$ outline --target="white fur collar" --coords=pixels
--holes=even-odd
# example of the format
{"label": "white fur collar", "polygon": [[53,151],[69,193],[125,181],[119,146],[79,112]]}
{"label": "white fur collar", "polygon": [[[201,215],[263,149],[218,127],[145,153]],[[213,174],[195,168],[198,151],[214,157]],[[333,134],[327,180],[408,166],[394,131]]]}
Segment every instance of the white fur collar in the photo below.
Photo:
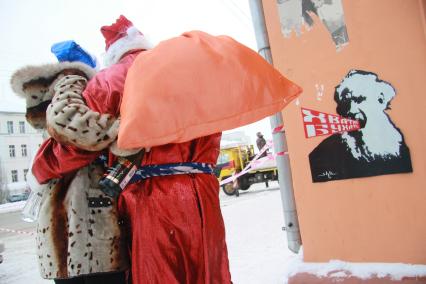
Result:
{"label": "white fur collar", "polygon": [[132,50],[139,49],[153,49],[153,44],[147,40],[145,36],[139,33],[138,29],[132,27],[127,30],[127,35],[113,43],[103,55],[105,67],[108,67],[118,62],[124,54]]}

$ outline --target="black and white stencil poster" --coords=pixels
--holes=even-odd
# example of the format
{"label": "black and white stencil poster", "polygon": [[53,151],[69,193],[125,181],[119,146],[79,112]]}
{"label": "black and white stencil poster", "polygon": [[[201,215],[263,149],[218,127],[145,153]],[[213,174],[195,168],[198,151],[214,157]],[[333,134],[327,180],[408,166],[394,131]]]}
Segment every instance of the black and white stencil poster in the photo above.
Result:
{"label": "black and white stencil poster", "polygon": [[382,80],[374,73],[352,69],[335,89],[334,99],[337,105],[337,115],[333,115],[302,108],[302,113],[306,137],[315,137],[321,135],[331,135],[323,140],[309,155],[309,159],[313,182],[321,182],[344,179],[375,176],[380,175],[413,172],[409,149],[404,140],[403,134],[392,121],[386,111],[390,109],[390,103],[396,94],[395,90],[391,84]]}

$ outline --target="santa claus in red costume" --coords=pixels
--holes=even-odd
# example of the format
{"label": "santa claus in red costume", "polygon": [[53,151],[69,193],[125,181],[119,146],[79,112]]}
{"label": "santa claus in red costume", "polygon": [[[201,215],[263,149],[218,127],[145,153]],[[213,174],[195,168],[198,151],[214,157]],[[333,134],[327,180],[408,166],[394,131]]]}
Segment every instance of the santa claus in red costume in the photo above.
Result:
{"label": "santa claus in red costume", "polygon": [[[118,198],[119,210],[127,223],[131,236],[132,283],[231,283],[225,238],[225,231],[218,196],[219,186],[216,177],[208,172],[195,170],[164,176],[157,176],[140,179],[128,185]],[[152,47],[140,32],[122,15],[115,23],[101,28],[106,44],[106,56],[109,67],[99,72],[88,83],[77,74],[68,75],[58,82],[55,88],[55,96],[47,112],[47,121],[49,132],[53,138],[43,144],[36,157],[32,170],[39,183],[45,183],[87,165],[97,158],[117,137],[121,101],[127,72],[132,63],[139,54]],[[140,167],[145,168],[161,165],[173,165],[214,166],[219,153],[221,133],[178,144],[170,144],[153,147],[143,155]],[[121,155],[130,154],[116,149],[115,153]]]}

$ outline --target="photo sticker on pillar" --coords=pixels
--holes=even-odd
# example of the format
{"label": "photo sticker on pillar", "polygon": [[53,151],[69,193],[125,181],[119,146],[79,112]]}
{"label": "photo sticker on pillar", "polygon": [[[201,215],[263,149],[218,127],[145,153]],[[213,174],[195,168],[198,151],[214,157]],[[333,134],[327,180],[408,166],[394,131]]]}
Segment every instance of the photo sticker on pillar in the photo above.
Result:
{"label": "photo sticker on pillar", "polygon": [[397,93],[391,84],[382,80],[375,73],[357,70],[351,70],[335,89],[334,99],[337,105],[336,109],[338,115],[329,114],[304,108],[302,108],[302,113],[306,137],[308,138],[326,135],[332,135],[322,141],[309,155],[309,159],[313,182],[317,182],[391,174],[413,172],[409,149],[405,142],[402,132],[395,126],[387,112],[390,108],[391,101]]}
{"label": "photo sticker on pillar", "polygon": [[306,25],[308,31],[314,24],[313,15],[316,15],[327,29],[335,45],[338,50],[349,42],[349,39],[345,22],[343,5],[341,0],[277,0],[277,6],[280,19],[282,33],[285,37],[289,37],[293,31],[299,36],[302,32],[302,27]]}

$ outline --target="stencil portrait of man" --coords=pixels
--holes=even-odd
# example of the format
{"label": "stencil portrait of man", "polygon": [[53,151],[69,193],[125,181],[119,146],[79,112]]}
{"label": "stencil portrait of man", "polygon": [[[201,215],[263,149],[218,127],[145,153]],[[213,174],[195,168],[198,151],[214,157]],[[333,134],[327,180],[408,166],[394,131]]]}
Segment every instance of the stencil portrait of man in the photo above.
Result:
{"label": "stencil portrait of man", "polygon": [[402,133],[392,121],[386,111],[390,109],[390,103],[397,93],[391,84],[378,78],[377,74],[359,70],[351,70],[335,89],[334,99],[337,104],[337,113],[343,117],[359,121],[361,128],[356,131],[337,133],[325,139],[310,153],[309,158],[313,182],[317,182],[388,174],[413,172],[409,149],[406,144]]}

